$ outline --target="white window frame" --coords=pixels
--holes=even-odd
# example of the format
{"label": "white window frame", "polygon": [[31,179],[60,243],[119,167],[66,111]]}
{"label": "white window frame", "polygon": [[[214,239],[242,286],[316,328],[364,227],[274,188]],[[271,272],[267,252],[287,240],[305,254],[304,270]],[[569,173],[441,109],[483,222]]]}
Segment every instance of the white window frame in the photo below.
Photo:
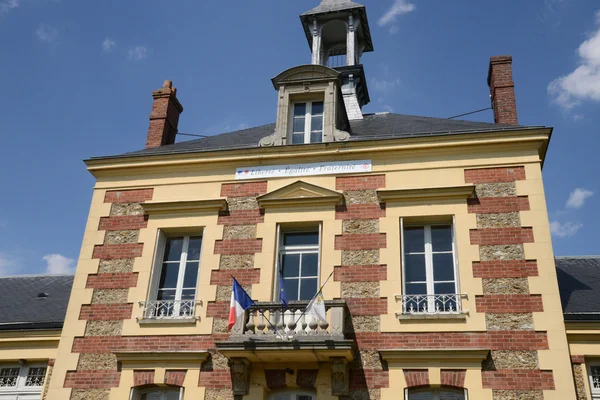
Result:
{"label": "white window frame", "polygon": [[317,398],[316,394],[314,392],[304,391],[291,391],[287,390],[289,391],[281,391],[274,393],[270,395],[269,400],[275,400],[277,396],[286,395],[288,395],[293,396],[291,400],[297,400],[298,396],[311,396],[311,400],[316,400]]}
{"label": "white window frame", "polygon": [[297,101],[291,104],[290,112],[289,125],[290,126],[288,140],[288,144],[293,144],[293,137],[294,133],[301,133],[299,132],[294,132],[294,121],[297,117],[295,115],[295,108],[297,104],[305,104],[306,108],[304,118],[305,123],[304,128],[304,140],[302,144],[311,144],[312,121],[313,113],[312,114],[313,103],[323,103],[323,113],[319,115],[321,115],[323,119],[321,133],[321,144],[324,139],[323,132],[324,134],[325,108],[325,102],[322,100],[307,100],[305,101]]}
{"label": "white window frame", "polygon": [[592,369],[597,367],[600,371],[600,364],[599,360],[591,363],[590,362],[587,366],[587,371],[589,382],[590,391],[592,396],[592,400],[600,400],[600,387],[596,388],[594,388],[594,383],[592,373]]}
{"label": "white window frame", "polygon": [[168,235],[160,229],[157,235],[157,246],[155,250],[154,261],[154,265],[149,292],[148,301],[157,301],[159,292],[160,279],[162,272],[167,241],[170,237],[183,237],[184,241],[179,262],[179,267],[178,278],[175,297],[175,305],[173,315],[178,316],[182,294],[184,289],[193,289],[191,288],[184,288],[183,285],[185,274],[185,269],[188,261],[187,257],[189,246],[190,237],[200,237],[201,241],[198,264],[198,272],[196,282],[194,288],[195,292],[193,301],[196,302],[198,297],[198,284],[200,276],[202,260],[202,251],[204,243],[204,236],[201,230],[196,234],[176,234]]}
{"label": "white window frame", "polygon": [[[458,265],[458,260],[456,238],[456,220],[454,215],[451,222],[423,223],[416,222],[406,224],[404,218],[400,218],[401,240],[402,283],[402,293],[407,294],[406,286],[407,282],[406,277],[406,262],[405,243],[404,239],[405,235],[405,229],[415,227],[424,227],[425,242],[424,253],[419,252],[409,254],[425,254],[426,282],[410,282],[413,283],[425,283],[428,297],[428,309],[433,310],[435,306],[435,299],[433,296],[435,293],[434,283],[451,283],[451,281],[434,281],[433,254],[448,254],[452,253],[454,274],[455,294],[460,295],[460,283]],[[431,228],[435,226],[450,226],[452,236],[451,240],[452,246],[452,251],[433,252],[432,247],[432,243]]]}
{"label": "white window frame", "polygon": [[[5,387],[0,387],[0,396],[4,395],[21,396],[30,396],[41,395],[43,388],[46,384],[46,380],[48,371],[48,365],[47,364],[29,364],[25,365],[15,364],[0,364],[0,369],[16,368],[20,369],[18,374],[15,386]],[[39,386],[25,386],[28,374],[31,368],[46,368],[43,385]]]}
{"label": "white window frame", "polygon": [[[432,395],[431,400],[440,400],[440,390],[454,390],[460,393],[461,389],[441,389],[425,388],[421,389],[417,388],[418,389],[412,389],[415,390],[421,391],[423,392],[428,391],[432,392]],[[404,392],[404,396],[405,400],[412,400],[409,396],[410,388],[406,388]],[[465,387],[464,392],[464,400],[469,400],[468,395],[468,391]]]}
{"label": "white window frame", "polygon": [[[143,389],[135,388],[131,388],[130,393],[129,400],[141,400],[142,395],[149,393],[156,392],[160,392],[160,400],[167,400],[167,391],[176,391],[176,388],[160,388],[154,387],[152,388]],[[183,400],[184,388],[180,386],[179,391],[179,400]]]}
{"label": "white window frame", "polygon": [[[282,261],[283,255],[290,254],[317,254],[317,291],[320,286],[321,281],[320,277],[321,273],[321,256],[322,234],[322,224],[320,223],[315,228],[297,229],[289,229],[291,230],[282,229],[280,224],[277,227],[277,248],[275,268],[274,291],[273,297],[275,301],[280,301],[280,273],[282,265]],[[284,246],[283,243],[284,234],[303,233],[307,233],[309,232],[316,232],[318,235],[318,244],[309,246]],[[288,292],[288,301],[293,301],[300,296],[301,288],[301,282],[299,282],[298,291],[297,295],[293,299]],[[305,279],[315,279],[314,275],[309,277],[303,277],[298,280]]]}

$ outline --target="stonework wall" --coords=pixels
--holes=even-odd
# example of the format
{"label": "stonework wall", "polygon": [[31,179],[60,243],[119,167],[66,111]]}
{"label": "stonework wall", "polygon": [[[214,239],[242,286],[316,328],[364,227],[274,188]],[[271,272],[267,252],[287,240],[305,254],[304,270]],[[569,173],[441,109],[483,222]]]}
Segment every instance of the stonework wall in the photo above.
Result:
{"label": "stonework wall", "polygon": [[[387,279],[387,271],[385,266],[380,265],[380,249],[387,247],[386,236],[379,231],[379,218],[385,217],[385,206],[379,203],[376,189],[385,188],[385,175],[377,175],[365,177],[337,177],[335,189],[343,191],[345,204],[336,209],[336,219],[342,220],[342,235],[335,238],[335,248],[341,250],[342,265],[335,269],[334,280],[341,282],[341,298],[347,301],[351,316],[348,325],[347,335],[354,338],[359,333],[380,333],[380,316],[387,314],[387,300],[380,297],[380,282]],[[389,387],[389,377],[376,351],[360,349],[350,367],[350,386],[351,394],[347,399],[356,400],[372,400],[381,398],[381,388]]]}
{"label": "stonework wall", "polygon": [[[469,213],[476,213],[477,229],[470,231],[471,244],[479,245],[480,261],[473,264],[474,277],[482,278],[483,296],[476,297],[476,311],[485,314],[488,332],[535,331],[532,312],[543,312],[542,296],[530,294],[528,276],[537,276],[534,260],[525,260],[523,244],[534,242],[533,229],[521,226],[520,211],[529,210],[529,203],[526,197],[517,197],[516,180],[526,180],[525,167],[510,167],[469,170],[465,170],[465,182],[476,184],[476,198],[468,201]],[[493,389],[493,400],[532,399],[543,399],[543,390],[555,389],[552,371],[540,371],[537,351],[534,347],[520,350],[510,349],[493,349],[488,358],[483,364],[483,387]]]}
{"label": "stonework wall", "polygon": [[[110,215],[100,219],[98,230],[105,231],[104,244],[94,248],[94,258],[100,259],[97,274],[88,275],[86,287],[93,290],[91,304],[81,306],[80,319],[87,321],[83,340],[90,340],[120,337],[123,329],[123,321],[131,318],[133,305],[126,302],[129,289],[137,286],[138,274],[132,272],[135,256],[140,256],[143,244],[139,242],[139,231],[148,225],[140,203],[153,199],[153,189],[106,192],[104,201],[111,204]],[[73,388],[70,400],[109,400],[110,388],[119,386],[120,376],[116,356],[111,352],[105,352],[99,347],[78,351],[74,347],[73,352],[80,353],[76,371],[68,371],[63,387]]]}
{"label": "stonework wall", "polygon": [[[209,314],[207,309],[207,316],[213,316],[212,334],[222,335],[227,333],[229,300],[231,295],[232,274],[250,295],[252,294],[252,285],[260,282],[260,270],[254,267],[255,253],[262,251],[262,241],[257,236],[257,224],[264,222],[264,212],[258,207],[257,196],[267,193],[267,181],[247,183],[223,184],[221,190],[221,196],[227,198],[228,209],[220,213],[218,223],[223,226],[223,240],[215,243],[215,254],[220,254],[219,270],[212,271],[211,284],[217,285],[217,295],[214,307],[225,307],[226,314],[215,312]],[[210,363],[205,363],[200,374],[200,380],[199,385],[205,387],[205,400],[232,398],[229,371],[225,358],[219,354],[215,350],[211,350],[213,355]]]}

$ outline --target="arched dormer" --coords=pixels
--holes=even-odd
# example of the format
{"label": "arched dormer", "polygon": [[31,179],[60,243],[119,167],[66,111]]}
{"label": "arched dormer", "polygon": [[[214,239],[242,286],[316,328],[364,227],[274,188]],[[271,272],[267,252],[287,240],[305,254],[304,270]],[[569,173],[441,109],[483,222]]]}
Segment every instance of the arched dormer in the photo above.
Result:
{"label": "arched dormer", "polygon": [[301,144],[320,143],[349,140],[350,136],[349,131],[350,127],[341,91],[341,74],[333,69],[320,65],[310,65],[293,67],[284,71],[271,80],[278,93],[278,107],[275,133],[260,140],[260,146],[276,146],[290,144]]}

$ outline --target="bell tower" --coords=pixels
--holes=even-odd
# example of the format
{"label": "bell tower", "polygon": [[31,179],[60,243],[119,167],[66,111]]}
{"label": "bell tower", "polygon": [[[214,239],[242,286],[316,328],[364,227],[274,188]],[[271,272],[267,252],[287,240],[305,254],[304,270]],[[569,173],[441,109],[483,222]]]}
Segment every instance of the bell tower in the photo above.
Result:
{"label": "bell tower", "polygon": [[350,0],[322,0],[320,5],[300,16],[312,54],[312,64],[325,66],[340,72],[342,76],[342,93],[349,121],[362,119],[362,107],[370,102],[363,66],[360,61],[363,54],[374,50],[365,7]]}

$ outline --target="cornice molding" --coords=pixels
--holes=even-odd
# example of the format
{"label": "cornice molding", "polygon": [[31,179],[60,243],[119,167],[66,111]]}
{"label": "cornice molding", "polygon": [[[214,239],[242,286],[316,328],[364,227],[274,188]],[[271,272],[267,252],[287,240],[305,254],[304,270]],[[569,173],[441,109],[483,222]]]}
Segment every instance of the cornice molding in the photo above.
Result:
{"label": "cornice molding", "polygon": [[204,200],[186,201],[164,202],[149,202],[141,204],[144,210],[144,212],[150,215],[159,214],[190,213],[188,212],[218,211],[225,210],[227,206],[226,199],[212,199]]}
{"label": "cornice molding", "polygon": [[420,201],[436,199],[440,200],[461,199],[459,200],[475,197],[475,185],[465,185],[463,186],[439,187],[402,189],[380,190],[377,191],[378,197],[381,202]]}
{"label": "cornice molding", "polygon": [[449,350],[439,349],[434,350],[428,349],[399,349],[395,350],[380,350],[379,353],[383,360],[391,364],[399,364],[408,365],[423,362],[434,362],[448,365],[454,363],[472,363],[480,366],[483,361],[488,357],[489,350],[483,349],[447,349]]}
{"label": "cornice molding", "polygon": [[196,361],[203,362],[207,360],[209,356],[208,350],[198,351],[189,352],[191,351],[173,352],[115,352],[118,361],[126,363],[154,361],[177,362],[194,362]]}
{"label": "cornice molding", "polygon": [[147,156],[113,157],[90,159],[85,161],[90,172],[95,173],[135,168],[163,167],[168,165],[172,167],[193,164],[210,164],[222,162],[264,162],[272,159],[279,161],[283,158],[324,157],[341,154],[350,155],[377,152],[410,151],[425,150],[430,154],[434,149],[438,151],[443,149],[459,151],[472,146],[512,146],[521,150],[526,143],[545,150],[551,132],[551,128],[530,128],[528,129],[508,131],[507,130],[473,134],[469,132],[444,136],[428,136],[409,138],[377,139],[365,141],[331,143],[316,145],[259,147],[247,149],[235,149],[185,153],[179,154],[167,154]]}

